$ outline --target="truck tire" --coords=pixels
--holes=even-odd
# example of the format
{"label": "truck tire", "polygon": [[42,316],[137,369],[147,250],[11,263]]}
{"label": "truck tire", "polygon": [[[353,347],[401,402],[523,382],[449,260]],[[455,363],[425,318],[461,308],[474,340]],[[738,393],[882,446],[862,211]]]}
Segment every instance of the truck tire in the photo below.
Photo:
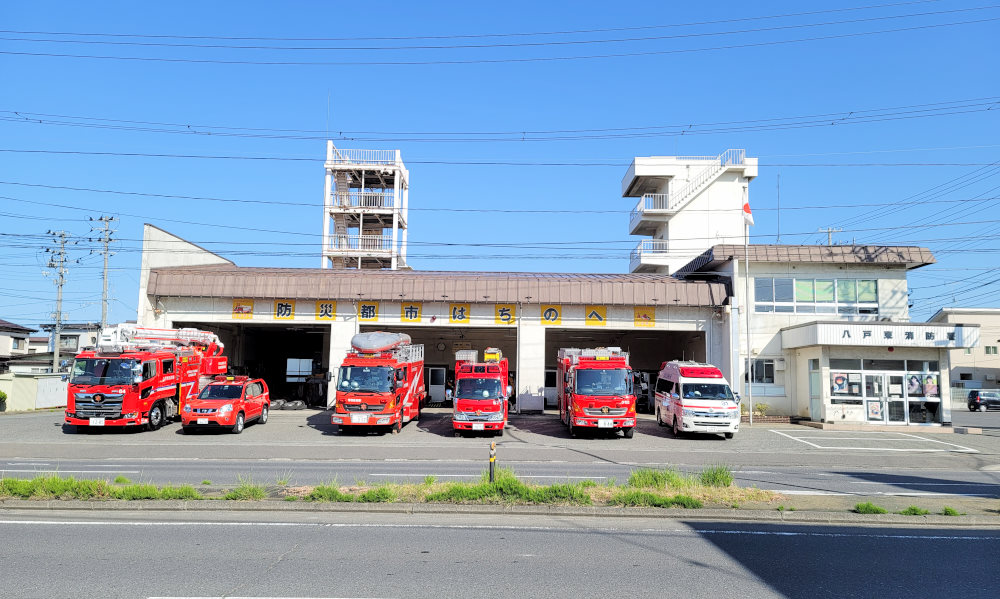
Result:
{"label": "truck tire", "polygon": [[155,402],[150,408],[148,413],[147,426],[146,425],[147,430],[152,431],[158,430],[163,425],[165,417],[163,405],[161,402]]}
{"label": "truck tire", "polygon": [[577,434],[575,427],[574,427],[572,415],[568,414],[568,418],[567,420],[568,424],[568,435],[572,438],[576,438]]}
{"label": "truck tire", "polygon": [[630,439],[633,438],[634,434],[634,427],[623,428],[622,430],[624,438]]}
{"label": "truck tire", "polygon": [[726,439],[733,439],[734,437],[734,433],[730,432],[726,432],[728,433],[724,433],[725,440]]}
{"label": "truck tire", "polygon": [[267,423],[269,415],[269,406],[266,404],[262,406],[262,410],[260,415],[258,418],[258,423],[262,425]]}
{"label": "truck tire", "polygon": [[401,431],[403,423],[403,412],[402,407],[398,414],[398,419],[396,423],[391,426],[391,434],[395,435],[399,434]]}
{"label": "truck tire", "polygon": [[665,427],[666,423],[662,420],[661,415],[660,409],[656,407],[655,411],[657,424],[661,427]]}
{"label": "truck tire", "polygon": [[245,414],[241,411],[237,414],[236,421],[231,430],[233,434],[240,434],[243,432],[245,425]]}
{"label": "truck tire", "polygon": [[290,410],[300,410],[305,409],[305,403],[300,400],[293,400],[285,403],[283,409]]}
{"label": "truck tire", "polygon": [[680,437],[681,433],[680,427],[676,416],[674,416],[672,423],[672,433],[674,437]]}
{"label": "truck tire", "polygon": [[504,428],[500,428],[497,432],[497,436],[501,437],[504,436]]}
{"label": "truck tire", "polygon": [[286,402],[284,399],[273,399],[270,403],[271,409],[278,410],[282,410]]}

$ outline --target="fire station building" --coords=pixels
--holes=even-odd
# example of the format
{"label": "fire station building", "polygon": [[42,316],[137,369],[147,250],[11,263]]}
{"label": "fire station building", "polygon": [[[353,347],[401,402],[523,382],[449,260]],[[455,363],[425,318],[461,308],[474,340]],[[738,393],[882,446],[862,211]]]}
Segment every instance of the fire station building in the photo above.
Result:
{"label": "fire station building", "polygon": [[[741,150],[730,150],[717,157],[637,157],[622,180],[622,197],[637,199],[628,224],[630,234],[647,236],[632,253],[629,274],[585,274],[412,271],[406,265],[405,239],[408,174],[396,155],[370,157],[328,147],[323,268],[246,268],[151,225],[145,225],[137,323],[143,326],[204,328],[220,334],[233,369],[265,378],[279,397],[299,397],[324,406],[333,401],[331,381],[357,332],[381,330],[406,333],[425,347],[425,374],[431,400],[442,400],[456,351],[497,347],[509,358],[518,411],[538,411],[554,405],[558,348],[618,346],[629,352],[634,370],[655,374],[663,361],[687,359],[717,364],[737,390],[771,406],[770,412],[829,423],[937,426],[950,423],[949,350],[978,346],[978,325],[909,323],[906,272],[935,262],[929,250],[920,247],[744,245],[743,205],[758,165]],[[359,166],[359,161],[381,161],[379,165]]]}

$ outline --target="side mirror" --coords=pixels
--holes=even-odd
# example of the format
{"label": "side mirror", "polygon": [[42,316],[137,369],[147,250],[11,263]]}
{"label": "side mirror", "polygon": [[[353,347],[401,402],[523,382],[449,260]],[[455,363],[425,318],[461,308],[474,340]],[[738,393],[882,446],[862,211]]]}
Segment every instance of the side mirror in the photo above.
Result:
{"label": "side mirror", "polygon": [[137,385],[141,383],[143,379],[141,375],[135,375],[132,381],[134,385]]}
{"label": "side mirror", "polygon": [[507,385],[506,389],[506,393],[509,397],[511,395],[513,391],[513,387],[511,385]]}
{"label": "side mirror", "polygon": [[396,374],[395,380],[401,382],[405,380],[405,377],[403,372],[401,371],[397,371]]}

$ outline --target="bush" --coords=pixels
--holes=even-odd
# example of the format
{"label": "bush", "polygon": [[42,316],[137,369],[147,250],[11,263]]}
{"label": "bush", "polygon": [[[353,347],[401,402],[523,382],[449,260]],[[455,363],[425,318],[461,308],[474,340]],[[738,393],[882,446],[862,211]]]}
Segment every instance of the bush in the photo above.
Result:
{"label": "bush", "polygon": [[861,514],[885,514],[889,511],[870,502],[869,502],[855,504],[854,512]]}
{"label": "bush", "polygon": [[266,492],[263,486],[258,484],[253,483],[252,478],[241,475],[237,477],[239,484],[233,489],[227,492],[222,498],[226,500],[263,500],[266,496]]}
{"label": "bush", "polygon": [[8,397],[6,393],[2,391],[0,391],[0,404],[4,404],[6,402],[7,398]]}
{"label": "bush", "polygon": [[703,485],[711,487],[729,487],[733,485],[734,479],[733,475],[729,467],[724,465],[710,466],[703,470],[700,476],[700,480]]}
{"label": "bush", "polygon": [[353,495],[341,492],[336,486],[321,485],[316,487],[307,495],[303,499],[307,501],[328,502],[352,502],[356,500]]}
{"label": "bush", "polygon": [[634,488],[649,488],[664,489],[669,487],[674,488],[680,488],[690,486],[691,482],[691,478],[684,475],[674,469],[670,468],[662,470],[658,470],[649,468],[642,468],[630,471],[630,473],[627,485]]}
{"label": "bush", "polygon": [[941,512],[941,515],[946,516],[958,516],[961,514],[956,510],[948,506],[944,506]]}
{"label": "bush", "polygon": [[759,402],[754,404],[754,414],[760,417],[765,417],[767,413],[770,408],[769,404],[763,402]]}
{"label": "bush", "polygon": [[919,516],[927,515],[930,513],[929,510],[923,509],[913,505],[912,505],[897,513],[902,515]]}
{"label": "bush", "polygon": [[394,501],[396,497],[395,492],[387,486],[381,486],[376,488],[370,489],[360,494],[357,498],[357,502],[372,503],[386,503]]}

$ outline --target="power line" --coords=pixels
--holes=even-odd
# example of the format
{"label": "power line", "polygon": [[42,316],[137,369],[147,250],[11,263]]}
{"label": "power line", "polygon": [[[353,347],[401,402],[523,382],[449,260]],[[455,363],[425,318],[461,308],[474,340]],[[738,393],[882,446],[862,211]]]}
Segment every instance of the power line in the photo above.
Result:
{"label": "power line", "polygon": [[845,33],[783,40],[776,40],[696,48],[568,56],[547,56],[512,58],[436,60],[411,61],[401,60],[361,61],[302,61],[274,60],[270,61],[246,60],[171,58],[163,57],[94,55],[45,52],[1,51],[5,55],[105,60],[160,62],[171,63],[282,66],[406,66],[523,63],[656,56],[761,47],[838,39],[846,39],[867,36],[917,31],[998,21],[1000,17],[986,18],[862,32]]}
{"label": "power line", "polygon": [[971,7],[893,15],[887,15],[811,23],[801,23],[725,31],[681,33],[677,34],[603,39],[529,41],[435,45],[423,44],[376,46],[297,46],[212,44],[185,42],[143,41],[128,41],[101,39],[41,39],[18,37],[0,37],[0,40],[24,42],[178,48],[290,51],[356,51],[361,52],[376,51],[452,50],[540,47],[562,47],[601,44],[612,44],[726,36],[874,22],[972,12],[996,9],[997,5]]}
{"label": "power line", "polygon": [[99,32],[60,32],[44,31],[0,30],[0,33],[7,33],[31,35],[101,36],[110,37],[156,39],[201,39],[243,41],[339,41],[356,40],[379,41],[429,39],[450,39],[531,36],[545,36],[622,31],[659,29],[741,22],[845,12],[877,9],[939,2],[941,0],[915,0],[913,1],[829,9],[802,12],[777,14],[683,23],[572,30],[532,32],[521,32],[412,36],[370,37],[297,38],[279,37],[221,36],[180,35],[172,34],[138,34]]}

